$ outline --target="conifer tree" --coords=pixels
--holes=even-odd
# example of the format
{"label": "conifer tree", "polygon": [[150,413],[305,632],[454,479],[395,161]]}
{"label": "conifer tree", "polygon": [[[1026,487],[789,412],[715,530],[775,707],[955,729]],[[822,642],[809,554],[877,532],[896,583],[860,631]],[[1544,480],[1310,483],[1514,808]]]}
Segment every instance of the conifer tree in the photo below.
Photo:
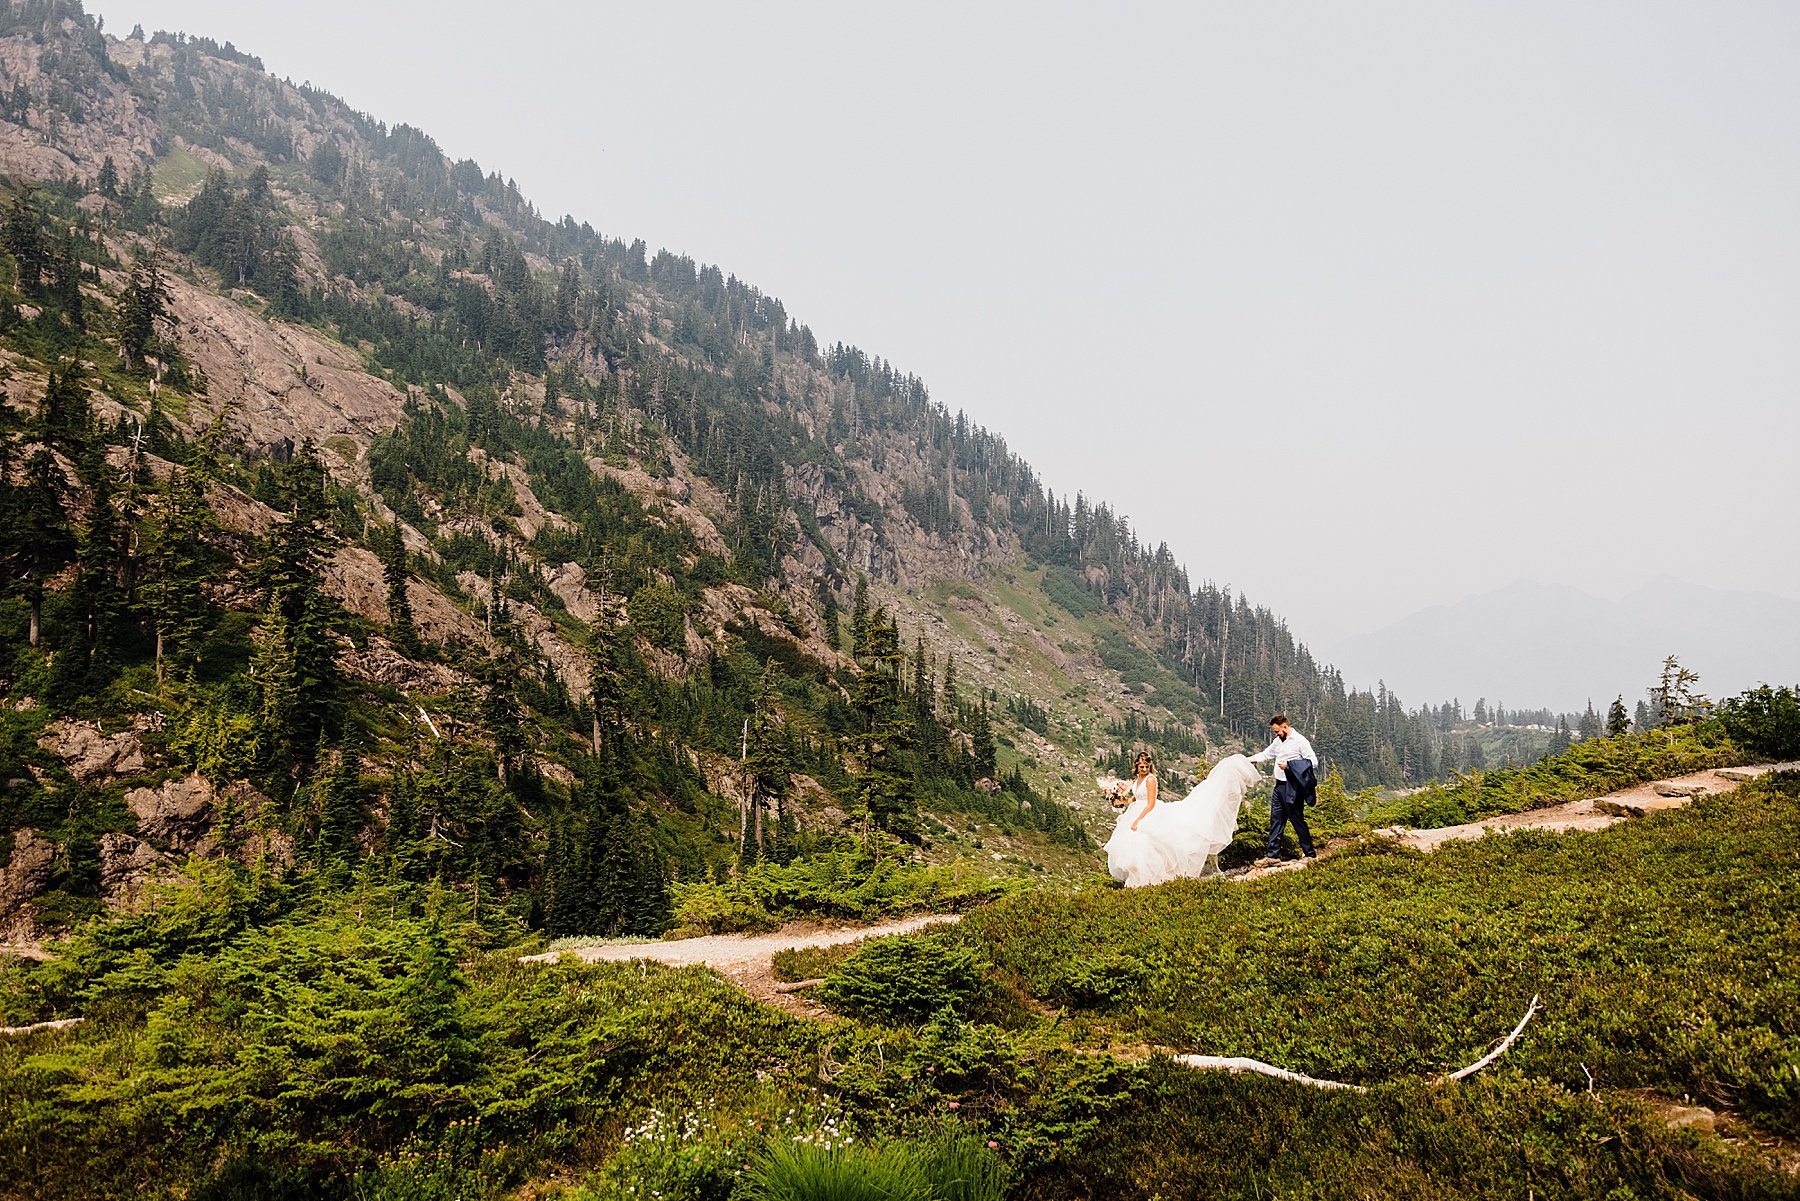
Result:
{"label": "conifer tree", "polygon": [[625,669],[624,658],[628,648],[628,633],[618,623],[611,612],[603,610],[589,626],[590,702],[592,709],[592,742],[594,754],[599,755],[612,735],[624,727]]}
{"label": "conifer tree", "polygon": [[290,510],[269,536],[255,576],[270,605],[265,618],[279,616],[279,622],[270,622],[270,636],[281,644],[298,687],[292,709],[276,710],[264,705],[265,719],[279,715],[286,726],[263,731],[270,746],[282,746],[289,754],[310,748],[325,728],[338,691],[334,606],[319,585],[330,547],[325,469],[309,439],[297,450],[294,460],[283,469],[280,485]]}
{"label": "conifer tree", "polygon": [[212,607],[206,590],[217,574],[217,555],[210,541],[217,533],[217,520],[207,495],[217,473],[217,448],[224,422],[216,420],[198,439],[189,463],[174,469],[152,502],[153,527],[145,558],[147,576],[141,591],[154,628],[157,676],[160,683],[165,675],[165,659],[172,656],[184,664],[197,652],[199,639],[210,622]]}
{"label": "conifer tree", "polygon": [[158,325],[168,318],[169,292],[158,264],[153,256],[135,265],[130,281],[120,295],[115,310],[116,332],[121,354],[129,368],[142,366],[147,354],[158,348]]}
{"label": "conifer tree", "polygon": [[86,450],[93,436],[93,423],[85,374],[80,363],[76,361],[51,372],[40,414],[37,433],[42,440],[73,455],[80,455]]}
{"label": "conifer tree", "polygon": [[1619,737],[1630,730],[1631,719],[1624,705],[1621,693],[1610,706],[1606,720],[1605,732],[1608,737]]}
{"label": "conifer tree", "polygon": [[859,574],[853,602],[851,625],[852,654],[860,657],[862,653],[862,645],[867,635],[870,616],[870,605],[867,578]]}
{"label": "conifer tree", "polygon": [[1658,682],[1650,691],[1650,704],[1658,725],[1665,726],[1694,721],[1703,716],[1711,707],[1710,700],[1696,689],[1699,674],[1680,664],[1676,656],[1670,655],[1665,659]]}
{"label": "conifer tree", "polygon": [[290,624],[281,604],[271,597],[253,637],[253,651],[249,666],[249,676],[258,693],[256,720],[257,759],[263,771],[274,772],[295,759],[294,735],[300,727],[302,676],[294,650]]}
{"label": "conifer tree", "polygon": [[833,589],[828,580],[821,578],[817,586],[821,627],[823,638],[834,650],[841,649],[840,606]]}
{"label": "conifer tree", "polygon": [[774,660],[766,663],[752,693],[752,711],[748,720],[744,763],[750,815],[746,828],[745,848],[754,845],[759,856],[768,850],[774,830],[765,829],[765,817],[772,803],[776,811],[774,826],[778,828],[785,811],[785,802],[790,790],[792,765],[786,733],[777,704],[779,669]]}
{"label": "conifer tree", "polygon": [[[317,809],[318,831],[317,853],[320,863],[347,862],[356,857],[358,837],[367,818],[367,807],[362,791],[359,755],[348,746],[338,750],[332,770],[322,776],[314,787],[318,796]],[[327,753],[322,747],[314,758],[322,761]]]}
{"label": "conifer tree", "polygon": [[43,236],[39,217],[28,189],[21,189],[15,196],[9,210],[4,232],[5,248],[16,262],[19,289],[29,296],[37,296],[42,292],[43,279],[49,260],[49,249]]}
{"label": "conifer tree", "polygon": [[417,658],[422,650],[411,609],[408,591],[408,558],[400,526],[396,522],[389,526],[380,541],[380,557],[387,594],[389,636],[398,650],[409,658]]}
{"label": "conifer tree", "polygon": [[997,749],[992,730],[990,710],[987,703],[983,702],[974,712],[971,734],[974,773],[977,779],[995,779],[997,775]]}
{"label": "conifer tree", "polygon": [[901,752],[913,741],[913,724],[902,703],[901,675],[905,659],[896,627],[890,623],[884,610],[877,610],[869,616],[857,650],[861,670],[853,703],[860,723],[856,747],[857,771],[857,803],[866,825],[868,843],[874,848],[876,830],[911,838],[917,834],[917,816],[913,780],[901,759]]}
{"label": "conifer tree", "polygon": [[503,783],[508,779],[509,770],[519,762],[527,745],[522,724],[525,714],[517,698],[514,682],[520,668],[515,655],[508,653],[485,665],[483,672],[483,690],[480,711],[481,724],[494,745],[496,778]]}
{"label": "conifer tree", "polygon": [[61,468],[48,450],[40,448],[26,461],[23,483],[13,491],[10,504],[12,529],[1,550],[8,589],[24,599],[28,608],[28,642],[37,647],[41,639],[43,602],[47,582],[69,562],[76,548],[76,537],[65,506],[67,482]]}
{"label": "conifer tree", "polygon": [[127,604],[122,586],[124,552],[114,473],[106,463],[103,447],[95,443],[87,457],[84,474],[93,480],[93,494],[86,523],[80,531],[75,559],[76,573],[68,597],[68,611],[72,621],[56,666],[65,696],[92,693],[112,677],[115,667],[115,650]]}

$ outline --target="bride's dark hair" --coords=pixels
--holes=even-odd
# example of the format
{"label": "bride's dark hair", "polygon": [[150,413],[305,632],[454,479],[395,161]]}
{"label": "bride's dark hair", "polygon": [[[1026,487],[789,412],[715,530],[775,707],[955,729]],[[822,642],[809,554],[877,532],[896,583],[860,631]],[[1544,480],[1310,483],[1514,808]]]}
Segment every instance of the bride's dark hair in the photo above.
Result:
{"label": "bride's dark hair", "polygon": [[1132,772],[1135,777],[1138,764],[1144,763],[1149,765],[1151,773],[1154,774],[1155,770],[1154,762],[1148,751],[1139,751],[1134,758],[1132,768]]}

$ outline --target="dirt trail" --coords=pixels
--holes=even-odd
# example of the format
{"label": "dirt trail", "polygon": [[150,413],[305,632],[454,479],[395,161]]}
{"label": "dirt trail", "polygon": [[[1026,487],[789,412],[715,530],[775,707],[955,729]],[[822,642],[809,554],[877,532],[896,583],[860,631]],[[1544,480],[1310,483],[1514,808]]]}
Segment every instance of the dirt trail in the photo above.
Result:
{"label": "dirt trail", "polygon": [[753,997],[802,1015],[817,1016],[823,1011],[797,992],[787,990],[773,977],[772,958],[779,950],[822,948],[891,935],[912,933],[931,925],[960,922],[959,914],[918,915],[865,926],[824,925],[817,922],[792,922],[770,935],[716,935],[668,941],[592,946],[526,956],[525,962],[552,962],[567,954],[588,962],[627,962],[645,959],[674,966],[706,965],[738,984]]}
{"label": "dirt trail", "polygon": [[[627,962],[645,959],[676,966],[704,964],[737,983],[753,997],[805,1016],[822,1016],[823,1010],[799,993],[775,980],[771,964],[774,953],[787,948],[817,948],[912,932],[934,924],[958,922],[959,914],[919,915],[865,926],[824,925],[816,922],[794,922],[769,935],[717,935],[669,941],[602,945],[527,956],[526,962],[552,962],[566,954],[588,962]],[[1800,763],[1776,763],[1704,771],[1648,783],[1602,796],[1456,826],[1419,830],[1396,827],[1377,832],[1428,853],[1449,842],[1482,838],[1490,832],[1529,828],[1564,832],[1602,829],[1633,816],[1683,806],[1695,797],[1732,791],[1745,782],[1776,770],[1800,770]],[[1299,860],[1226,873],[1227,880],[1244,883],[1282,872],[1304,869],[1312,860]]]}
{"label": "dirt trail", "polygon": [[[1600,830],[1634,817],[1666,809],[1682,808],[1696,797],[1732,792],[1742,784],[1770,772],[1800,770],[1800,763],[1788,762],[1704,770],[1679,777],[1649,782],[1599,797],[1572,801],[1555,806],[1498,816],[1467,824],[1429,829],[1390,827],[1376,833],[1397,839],[1401,844],[1429,853],[1449,842],[1480,839],[1492,831],[1538,829],[1559,832]],[[1280,872],[1302,869],[1313,861],[1299,860],[1251,868],[1229,875],[1236,881],[1249,881]],[[1329,858],[1331,847],[1320,853]]]}

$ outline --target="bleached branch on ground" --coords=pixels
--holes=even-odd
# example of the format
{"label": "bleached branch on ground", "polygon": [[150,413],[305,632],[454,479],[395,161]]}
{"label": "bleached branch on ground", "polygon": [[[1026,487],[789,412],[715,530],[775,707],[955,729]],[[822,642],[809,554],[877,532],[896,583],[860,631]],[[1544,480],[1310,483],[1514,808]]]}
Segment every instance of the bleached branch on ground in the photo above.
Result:
{"label": "bleached branch on ground", "polygon": [[1509,1035],[1493,1050],[1479,1060],[1441,1079],[1444,1081],[1459,1080],[1471,1075],[1494,1062],[1511,1047],[1539,1008],[1539,995],[1534,995],[1523,1017]]}
{"label": "bleached branch on ground", "polygon": [[[1174,1061],[1190,1067],[1206,1070],[1225,1070],[1233,1073],[1252,1072],[1316,1088],[1331,1090],[1345,1089],[1361,1093],[1368,1091],[1363,1086],[1316,1078],[1284,1069],[1250,1058],[1187,1054],[1173,1056]],[[1440,1078],[1438,1083],[1463,1079],[1492,1064],[1512,1046],[1539,1008],[1539,996],[1534,995],[1520,1022],[1494,1049],[1477,1061],[1455,1072]]]}
{"label": "bleached branch on ground", "polygon": [[56,1030],[68,1028],[80,1023],[86,1019],[79,1017],[35,1023],[29,1025],[0,1027],[0,1036],[17,1035],[49,1030]]}
{"label": "bleached branch on ground", "polygon": [[1315,1078],[1276,1067],[1258,1060],[1242,1057],[1225,1057],[1187,1054],[1174,1056],[1174,1061],[1197,1069],[1222,1070],[1234,1073],[1253,1072],[1292,1082],[1329,1090],[1349,1090],[1361,1093],[1368,1091],[1363,1086]]}

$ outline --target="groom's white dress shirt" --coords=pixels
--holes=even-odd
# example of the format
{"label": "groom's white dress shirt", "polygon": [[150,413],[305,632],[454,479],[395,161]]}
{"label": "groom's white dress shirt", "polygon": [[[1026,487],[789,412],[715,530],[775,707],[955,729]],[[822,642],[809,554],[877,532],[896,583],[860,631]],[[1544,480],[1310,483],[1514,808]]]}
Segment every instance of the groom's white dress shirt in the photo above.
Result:
{"label": "groom's white dress shirt", "polygon": [[1285,765],[1292,760],[1302,758],[1309,760],[1317,771],[1319,760],[1310,743],[1305,737],[1297,732],[1291,732],[1286,738],[1276,738],[1261,752],[1248,758],[1251,763],[1261,763],[1274,759],[1276,778],[1286,779]]}

